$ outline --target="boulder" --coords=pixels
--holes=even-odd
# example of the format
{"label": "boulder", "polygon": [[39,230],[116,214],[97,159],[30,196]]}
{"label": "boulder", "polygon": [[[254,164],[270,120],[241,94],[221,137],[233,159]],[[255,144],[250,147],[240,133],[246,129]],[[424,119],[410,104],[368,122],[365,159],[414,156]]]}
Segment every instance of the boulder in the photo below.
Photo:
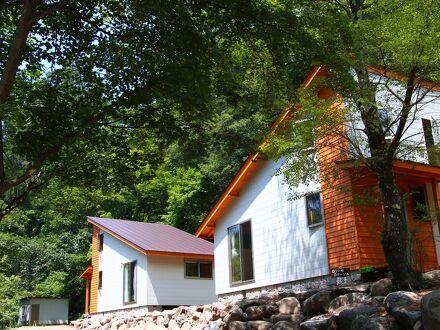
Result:
{"label": "boulder", "polygon": [[297,298],[293,297],[287,297],[282,299],[277,302],[279,313],[284,314],[296,314],[300,313],[301,307],[299,302]]}
{"label": "boulder", "polygon": [[[219,330],[224,328],[224,322],[220,319],[219,319],[215,321],[211,321],[208,325],[203,328],[203,330]],[[193,330],[193,328],[190,329]]]}
{"label": "boulder", "polygon": [[264,303],[264,301],[256,298],[254,299],[244,299],[240,301],[239,306],[242,310],[246,310],[248,307],[255,306],[263,305]]}
{"label": "boulder", "polygon": [[367,294],[354,292],[355,293],[350,293],[336,297],[330,303],[328,310],[328,312],[333,313],[333,312],[341,307],[351,306],[352,307],[363,305],[367,304],[371,302],[371,299]]}
{"label": "boulder", "polygon": [[364,305],[356,307],[347,309],[346,309],[340,312],[337,319],[337,322],[340,329],[351,329],[351,325],[354,320],[361,315],[368,316],[383,311],[383,309],[382,308],[365,305]]}
{"label": "boulder", "polygon": [[386,296],[373,296],[371,300],[371,305],[378,307],[383,307]]}
{"label": "boulder", "polygon": [[440,270],[433,270],[423,274],[423,279],[431,286],[435,286],[433,287],[440,286]]}
{"label": "boulder", "polygon": [[370,294],[372,296],[384,296],[388,295],[391,292],[392,288],[392,283],[391,279],[387,278],[383,278],[372,284]]}
{"label": "boulder", "polygon": [[234,321],[243,321],[244,319],[244,317],[242,309],[235,307],[237,308],[232,309],[229,313],[223,320],[227,325],[231,322]]}
{"label": "boulder", "polygon": [[278,307],[274,305],[261,305],[259,306],[251,306],[247,308],[245,314],[244,313],[244,318],[250,321],[255,320],[261,320],[264,318],[268,318],[272,315],[278,313]]}
{"label": "boulder", "polygon": [[440,290],[435,290],[428,294],[423,297],[421,301],[421,311],[424,329],[427,330],[440,330]]}
{"label": "boulder", "polygon": [[289,323],[291,322],[285,321],[280,321],[273,325],[272,330],[298,330],[300,329],[299,324]]}
{"label": "boulder", "polygon": [[251,321],[247,322],[247,329],[252,330],[269,330],[272,328],[273,324],[269,322],[259,320],[261,321]]}
{"label": "boulder", "polygon": [[364,315],[360,315],[353,321],[349,329],[354,330],[398,330],[400,329],[397,324],[396,321],[391,318],[381,317],[374,317],[370,318]]}
{"label": "boulder", "polygon": [[309,290],[307,291],[291,293],[293,294],[291,295],[297,298],[299,302],[302,302],[309,298],[313,295],[320,291],[318,290]]}
{"label": "boulder", "polygon": [[231,330],[247,330],[247,323],[245,322],[237,321],[233,321],[228,324],[228,329]]}
{"label": "boulder", "polygon": [[410,310],[403,307],[397,307],[393,309],[392,314],[400,326],[404,328],[405,329],[413,329],[416,324],[420,319],[421,321],[421,311],[419,310]]}
{"label": "boulder", "polygon": [[274,325],[275,324],[281,321],[284,321],[295,324],[299,324],[303,320],[303,316],[302,315],[298,313],[299,314],[276,314],[271,316],[270,319],[270,323],[271,321]]}
{"label": "boulder", "polygon": [[152,329],[150,330],[154,330],[158,329],[158,326],[154,323],[150,321],[148,321],[145,326],[144,328],[149,330]]}
{"label": "boulder", "polygon": [[332,291],[328,290],[325,290],[317,292],[310,297],[305,300],[303,306],[303,310],[306,315],[311,316],[327,313],[331,300],[332,302],[333,296]]}
{"label": "boulder", "polygon": [[417,309],[420,304],[420,300],[418,295],[412,292],[404,291],[396,291],[398,292],[393,292],[387,295],[384,301],[384,306],[388,313],[392,314],[393,309],[398,307],[402,307],[413,310]]}
{"label": "boulder", "polygon": [[304,322],[300,324],[300,330],[327,330],[327,320],[323,319],[324,320],[309,320]]}

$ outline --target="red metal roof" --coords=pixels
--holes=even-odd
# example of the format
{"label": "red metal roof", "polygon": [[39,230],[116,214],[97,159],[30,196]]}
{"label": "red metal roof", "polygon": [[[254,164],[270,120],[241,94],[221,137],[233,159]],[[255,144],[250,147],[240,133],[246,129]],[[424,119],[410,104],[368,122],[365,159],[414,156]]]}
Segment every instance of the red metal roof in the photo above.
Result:
{"label": "red metal roof", "polygon": [[147,254],[166,255],[188,255],[213,256],[214,252],[214,247],[212,243],[176,228],[168,225],[156,223],[149,223],[134,221],[115,219],[92,217],[87,217],[88,221],[117,238],[128,243],[138,249],[143,251]]}

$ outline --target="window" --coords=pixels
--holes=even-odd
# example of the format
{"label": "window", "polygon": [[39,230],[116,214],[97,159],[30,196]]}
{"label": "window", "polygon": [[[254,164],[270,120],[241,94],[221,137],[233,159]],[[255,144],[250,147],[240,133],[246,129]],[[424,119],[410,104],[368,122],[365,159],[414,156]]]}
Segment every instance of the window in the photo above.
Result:
{"label": "window", "polygon": [[249,221],[228,228],[228,232],[230,252],[230,261],[231,283],[234,284],[255,279],[254,278],[253,265],[252,246],[251,227],[251,222]]}
{"label": "window", "polygon": [[101,289],[102,287],[102,271],[99,271],[98,287],[98,289]]}
{"label": "window", "polygon": [[98,247],[99,251],[102,251],[103,249],[104,238],[104,234],[100,234],[99,237],[99,243]]}
{"label": "window", "polygon": [[134,303],[136,300],[136,271],[135,273],[136,267],[136,261],[131,261],[133,262],[125,263],[123,266],[123,303],[125,304]]}
{"label": "window", "polygon": [[322,211],[321,198],[320,193],[315,193],[306,196],[306,207],[308,226],[314,226],[322,223],[323,221]]}
{"label": "window", "polygon": [[433,165],[439,165],[440,163],[440,157],[439,152],[435,144],[433,127],[432,124],[431,120],[427,119],[422,119],[422,123],[425,142],[425,144],[427,151],[429,163]]}
{"label": "window", "polygon": [[197,278],[212,279],[213,272],[212,269],[212,262],[210,261],[185,261],[185,277],[188,278]]}
{"label": "window", "polygon": [[389,111],[385,110],[387,109],[380,108],[378,111],[379,118],[384,134],[387,139],[387,140],[391,140],[394,134],[393,133],[394,125],[392,117],[390,115]]}
{"label": "window", "polygon": [[417,220],[426,220],[429,214],[428,206],[424,187],[420,186],[413,189],[412,188],[411,195],[412,203],[414,219]]}

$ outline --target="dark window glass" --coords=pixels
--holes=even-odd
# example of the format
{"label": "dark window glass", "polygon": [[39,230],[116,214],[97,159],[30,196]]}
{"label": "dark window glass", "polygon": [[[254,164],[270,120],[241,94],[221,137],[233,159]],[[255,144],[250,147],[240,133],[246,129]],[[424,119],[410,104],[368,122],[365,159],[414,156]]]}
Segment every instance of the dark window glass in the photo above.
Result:
{"label": "dark window glass", "polygon": [[123,269],[123,302],[124,304],[131,303],[135,302],[136,296],[135,298],[136,280],[135,271],[136,265],[136,261],[135,261],[124,264]]}
{"label": "dark window glass", "polygon": [[307,217],[309,226],[317,224],[322,223],[323,219],[322,214],[322,210],[320,194],[319,193],[315,193],[315,194],[308,195],[307,194],[306,199]]}
{"label": "dark window glass", "polygon": [[424,220],[427,218],[428,214],[428,207],[424,187],[417,187],[412,190],[411,194],[413,210],[414,218],[417,220]]}
{"label": "dark window glass", "polygon": [[104,238],[104,234],[100,234],[99,237],[99,251],[102,251],[103,249]]}
{"label": "dark window glass", "polygon": [[252,240],[251,229],[251,222],[249,221],[229,228],[228,231],[230,250],[231,283],[233,283],[251,280],[254,279],[253,266]]}
{"label": "dark window glass", "polygon": [[188,277],[194,277],[198,278],[199,276],[199,264],[196,262],[185,262],[185,276]]}
{"label": "dark window glass", "polygon": [[440,164],[440,153],[438,148],[439,147],[435,145],[435,143],[432,124],[431,120],[427,119],[422,119],[422,123],[424,135],[426,150],[427,148],[428,159],[429,163],[433,165],[439,166]]}
{"label": "dark window glass", "polygon": [[99,271],[98,287],[100,290],[102,287],[102,271]]}
{"label": "dark window glass", "polygon": [[206,278],[210,279],[213,278],[212,265],[212,263],[200,263],[200,278]]}

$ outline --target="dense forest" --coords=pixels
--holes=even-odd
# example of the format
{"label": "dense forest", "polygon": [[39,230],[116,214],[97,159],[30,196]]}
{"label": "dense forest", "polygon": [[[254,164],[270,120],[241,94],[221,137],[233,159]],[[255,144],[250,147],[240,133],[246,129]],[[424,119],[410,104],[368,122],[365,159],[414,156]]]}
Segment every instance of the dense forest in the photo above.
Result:
{"label": "dense forest", "polygon": [[[256,0],[195,1],[87,0],[7,0],[0,3],[0,328],[15,324],[19,299],[32,295],[70,298],[70,318],[78,317],[83,309],[83,284],[78,275],[89,262],[91,234],[86,215],[167,223],[192,233],[248,154],[256,150],[280,112],[302,101],[304,113],[298,112],[310,125],[302,134],[286,129],[286,135],[270,144],[275,147],[274,157],[299,156],[292,163],[291,178],[306,182],[314,175],[304,172],[311,157],[304,157],[303,147],[320,134],[316,127],[328,127],[329,120],[322,122],[315,103],[311,106],[295,91],[312,65],[324,65],[331,74],[325,85],[351,99],[344,110],[361,112],[370,145],[375,147],[372,159],[359,158],[384,182],[381,193],[389,203],[397,203],[401,197],[393,187],[392,163],[400,142],[398,134],[390,145],[386,143],[386,130],[380,129],[379,106],[375,99],[376,87],[370,83],[367,67],[374,65],[406,74],[406,96],[398,122],[400,138],[407,124],[419,79],[440,80],[440,25],[438,0],[380,0],[278,1]],[[417,285],[418,277],[412,274],[408,262],[397,262],[395,257],[405,258],[406,228],[402,211],[388,207],[384,215],[388,225],[384,230],[382,245],[388,253],[387,257],[400,286]],[[386,228],[398,228],[391,234]]]}

